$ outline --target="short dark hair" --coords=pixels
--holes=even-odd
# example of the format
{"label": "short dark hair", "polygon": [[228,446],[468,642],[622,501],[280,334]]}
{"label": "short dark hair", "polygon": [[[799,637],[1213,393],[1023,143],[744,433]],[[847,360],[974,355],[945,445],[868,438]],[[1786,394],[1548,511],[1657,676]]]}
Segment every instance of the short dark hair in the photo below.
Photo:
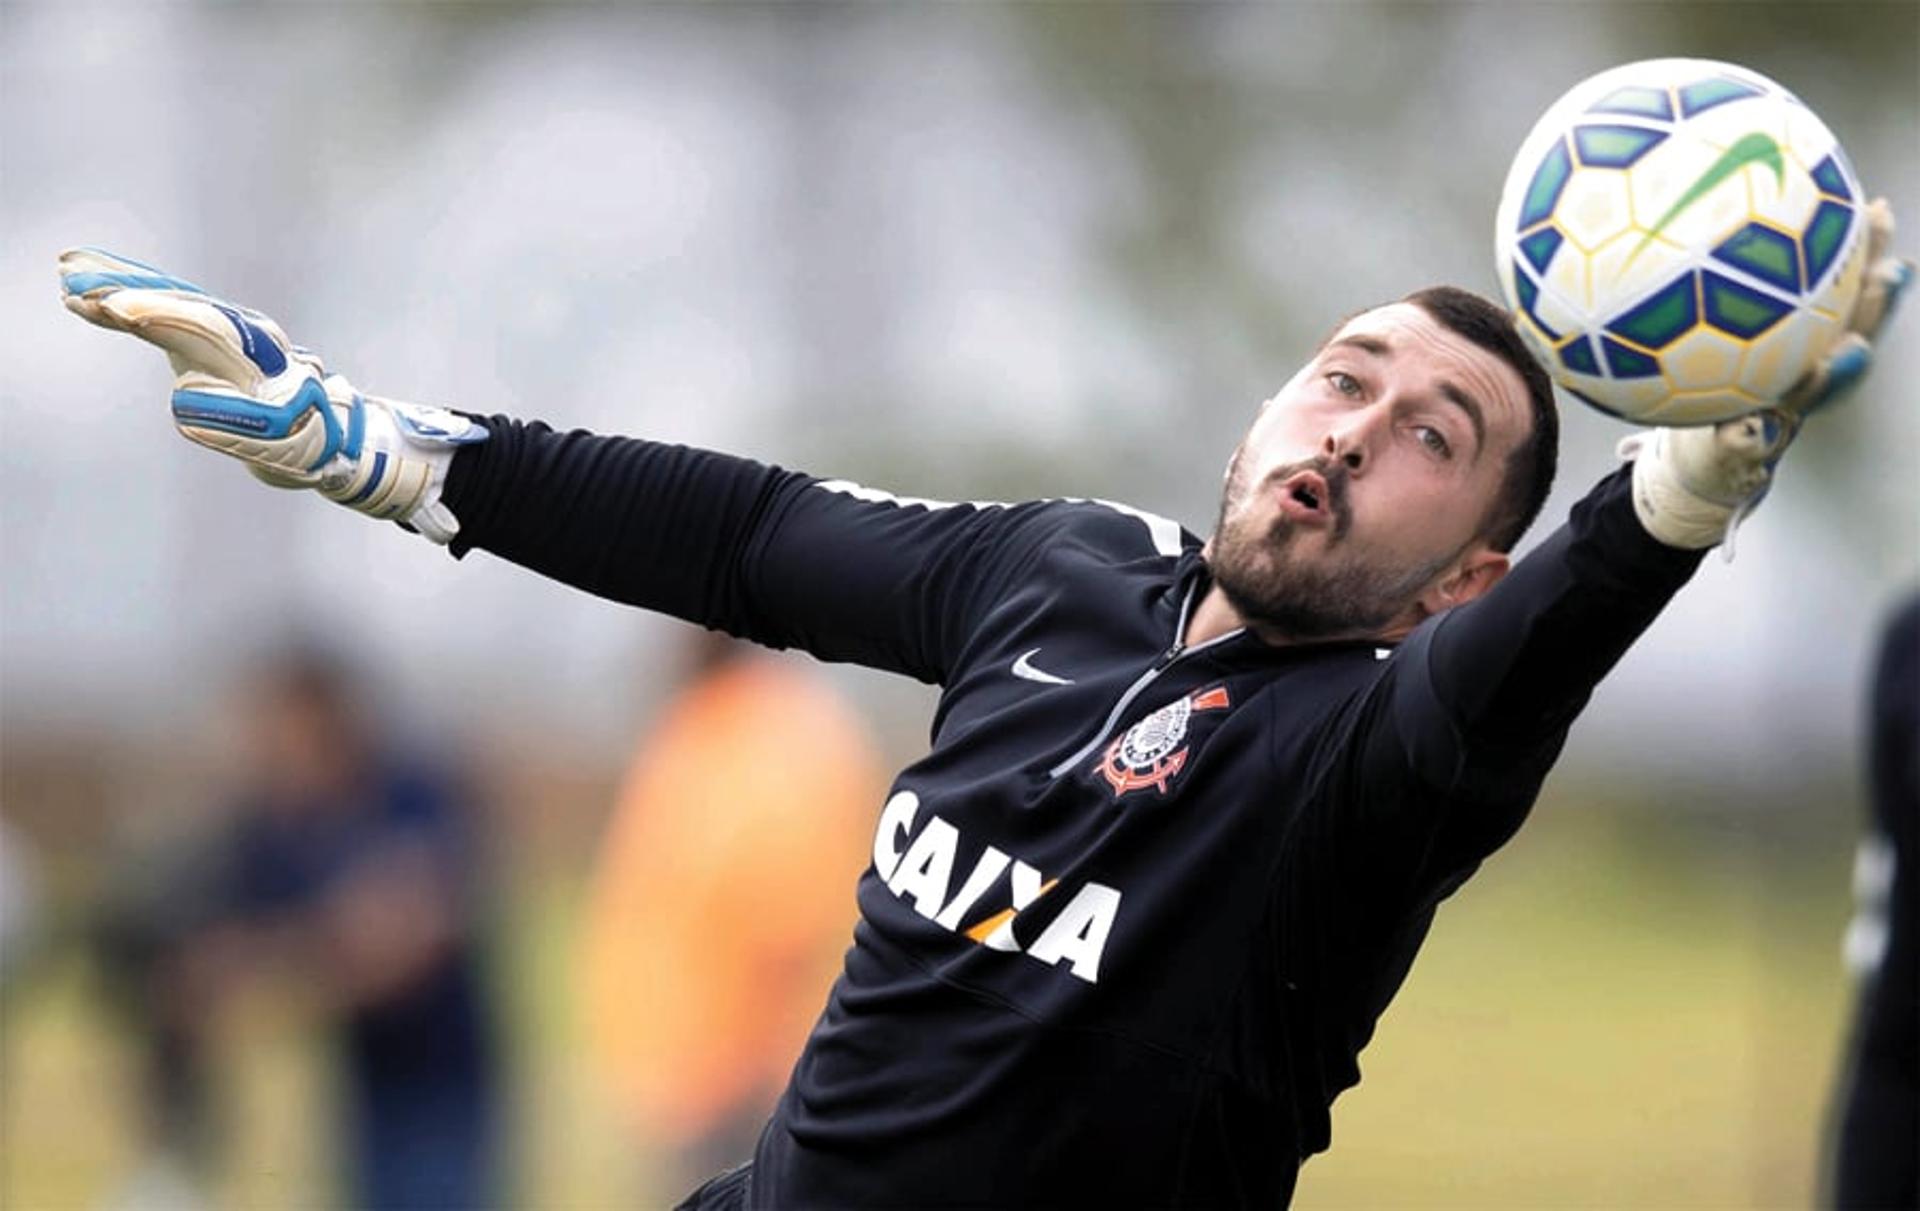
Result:
{"label": "short dark hair", "polygon": [[1551,383],[1546,371],[1523,342],[1510,314],[1491,300],[1467,290],[1445,285],[1418,290],[1399,301],[1419,307],[1440,325],[1478,347],[1487,350],[1516,370],[1527,389],[1531,415],[1531,431],[1509,456],[1500,488],[1481,532],[1496,551],[1510,552],[1539,514],[1550,491],[1557,468],[1559,423]]}

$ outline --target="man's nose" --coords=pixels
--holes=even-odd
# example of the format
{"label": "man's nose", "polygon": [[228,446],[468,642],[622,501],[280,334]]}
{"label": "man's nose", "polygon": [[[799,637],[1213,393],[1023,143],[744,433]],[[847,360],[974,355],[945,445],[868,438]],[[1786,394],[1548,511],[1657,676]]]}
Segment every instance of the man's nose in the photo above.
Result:
{"label": "man's nose", "polygon": [[1371,460],[1371,453],[1377,432],[1385,416],[1385,409],[1380,403],[1344,412],[1330,426],[1323,443],[1323,455],[1331,462],[1342,463],[1350,474],[1361,472]]}

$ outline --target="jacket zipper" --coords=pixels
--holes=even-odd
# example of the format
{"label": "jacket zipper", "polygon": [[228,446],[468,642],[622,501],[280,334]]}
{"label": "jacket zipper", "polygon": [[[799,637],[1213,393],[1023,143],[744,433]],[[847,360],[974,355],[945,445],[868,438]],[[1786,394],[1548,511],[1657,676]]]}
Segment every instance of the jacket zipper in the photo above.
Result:
{"label": "jacket zipper", "polygon": [[1182,602],[1172,643],[1123,693],[1092,740],[1068,758],[1050,769],[1048,777],[1058,779],[1105,743],[1129,705],[1166,670],[1183,658],[1208,649],[1239,635],[1244,628],[1239,628],[1189,648],[1184,645],[1184,634],[1197,583],[1189,585]]}

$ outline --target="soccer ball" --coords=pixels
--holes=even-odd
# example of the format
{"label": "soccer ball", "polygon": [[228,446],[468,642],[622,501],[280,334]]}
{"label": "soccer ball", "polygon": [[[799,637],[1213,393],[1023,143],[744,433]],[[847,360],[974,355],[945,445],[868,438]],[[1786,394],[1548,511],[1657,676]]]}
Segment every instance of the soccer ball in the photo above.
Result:
{"label": "soccer ball", "polygon": [[1841,334],[1862,284],[1866,239],[1859,182],[1832,133],[1799,99],[1765,77],[1734,65],[1706,60],[1662,59],[1619,66],[1576,85],[1547,111],[1525,140],[1508,174],[1496,220],[1498,274],[1522,336],[1562,387],[1596,408],[1634,422],[1667,425],[1712,424],[1773,403]]}

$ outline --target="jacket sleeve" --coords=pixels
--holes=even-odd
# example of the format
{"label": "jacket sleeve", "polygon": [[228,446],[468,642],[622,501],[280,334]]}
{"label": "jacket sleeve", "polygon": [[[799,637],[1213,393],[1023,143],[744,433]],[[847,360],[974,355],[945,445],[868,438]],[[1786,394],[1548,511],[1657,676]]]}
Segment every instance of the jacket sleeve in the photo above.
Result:
{"label": "jacket sleeve", "polygon": [[1487,595],[1423,623],[1397,651],[1380,679],[1355,703],[1357,744],[1349,748],[1345,781],[1357,815],[1426,850],[1421,865],[1451,869],[1486,856],[1517,830],[1590,693],[1689,578],[1705,553],[1668,547],[1647,535],[1632,509],[1630,467],[1607,476],[1573,508],[1569,520],[1517,564]]}
{"label": "jacket sleeve", "polygon": [[458,452],[442,496],[461,523],[452,554],[480,549],[601,597],[669,614],[773,647],[798,647],[826,660],[851,661],[937,683],[944,680],[968,634],[1041,545],[1048,522],[1046,506],[956,505],[900,498],[840,481],[825,481],[715,452],[580,431],[559,434],[542,423],[487,418],[491,439]]}

